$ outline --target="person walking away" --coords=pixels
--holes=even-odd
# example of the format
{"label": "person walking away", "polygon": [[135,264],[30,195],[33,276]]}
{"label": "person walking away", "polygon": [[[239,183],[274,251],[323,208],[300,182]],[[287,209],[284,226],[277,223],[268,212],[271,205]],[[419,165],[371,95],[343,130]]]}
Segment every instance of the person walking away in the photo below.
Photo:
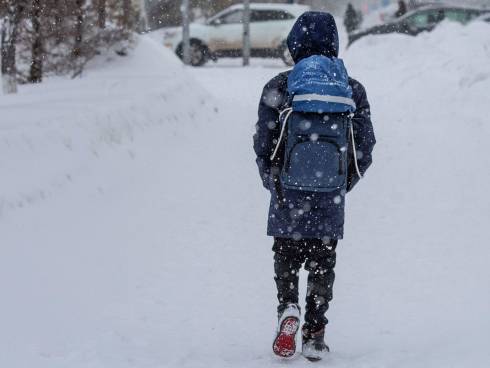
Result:
{"label": "person walking away", "polygon": [[306,12],[298,18],[286,40],[295,65],[293,70],[279,74],[265,85],[260,99],[254,144],[256,159],[263,186],[271,192],[267,234],[273,237],[274,266],[278,303],[278,325],[276,337],[273,343],[273,352],[280,357],[292,357],[296,352],[295,337],[299,328],[301,311],[298,300],[299,271],[303,265],[308,272],[306,305],[302,335],[302,355],[313,361],[322,359],[329,350],[325,342],[325,327],[328,321],[325,315],[332,299],[332,290],[335,277],[336,251],[338,242],[343,236],[344,214],[346,196],[366,172],[372,161],[372,151],[376,141],[371,120],[370,107],[364,87],[357,81],[349,77],[342,61],[338,59],[339,45],[337,26],[332,15],[320,12]]}
{"label": "person walking away", "polygon": [[357,13],[355,9],[351,3],[349,3],[346,9],[346,11],[344,17],[344,25],[348,33],[351,33],[357,29],[358,29],[359,25],[359,18]]}

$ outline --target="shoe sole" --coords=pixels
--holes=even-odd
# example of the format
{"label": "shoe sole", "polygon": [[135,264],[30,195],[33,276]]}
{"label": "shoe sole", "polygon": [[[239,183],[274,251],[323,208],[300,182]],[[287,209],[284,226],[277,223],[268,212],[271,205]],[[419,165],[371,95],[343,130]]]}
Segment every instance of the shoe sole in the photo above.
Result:
{"label": "shoe sole", "polygon": [[296,334],[299,329],[300,322],[298,318],[294,317],[288,317],[282,322],[278,333],[274,341],[273,346],[273,350],[274,354],[280,357],[285,358],[290,358],[295,354],[296,350],[296,344],[295,340]]}

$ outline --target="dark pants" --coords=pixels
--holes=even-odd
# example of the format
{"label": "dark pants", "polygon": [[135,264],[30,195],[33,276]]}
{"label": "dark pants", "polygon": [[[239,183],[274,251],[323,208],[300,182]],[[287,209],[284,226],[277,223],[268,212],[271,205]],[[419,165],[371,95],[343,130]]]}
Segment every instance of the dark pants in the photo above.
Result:
{"label": "dark pants", "polygon": [[298,290],[299,272],[303,263],[308,273],[305,321],[305,328],[315,331],[324,327],[328,322],[325,314],[333,297],[332,290],[335,277],[334,269],[336,261],[336,252],[337,240],[332,240],[325,242],[319,239],[306,239],[297,241],[284,238],[275,238],[273,249],[275,253],[274,258],[275,279],[277,287],[279,304],[278,309],[280,315],[289,302],[298,304]]}

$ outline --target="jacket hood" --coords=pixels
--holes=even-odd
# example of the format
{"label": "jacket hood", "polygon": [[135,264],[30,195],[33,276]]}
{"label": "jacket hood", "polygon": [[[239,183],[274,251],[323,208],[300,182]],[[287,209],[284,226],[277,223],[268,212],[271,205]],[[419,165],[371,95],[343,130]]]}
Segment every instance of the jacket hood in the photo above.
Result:
{"label": "jacket hood", "polygon": [[297,19],[287,39],[287,44],[292,57],[296,63],[305,58],[315,55],[323,55],[329,57],[338,57],[339,49],[339,41],[338,32],[335,20],[331,14],[322,12],[306,12]]}

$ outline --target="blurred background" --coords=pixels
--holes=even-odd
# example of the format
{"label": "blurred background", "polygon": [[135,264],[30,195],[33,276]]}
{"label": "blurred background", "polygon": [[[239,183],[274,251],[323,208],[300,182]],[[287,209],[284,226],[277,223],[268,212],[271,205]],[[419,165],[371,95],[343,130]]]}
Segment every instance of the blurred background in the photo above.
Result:
{"label": "blurred background", "polygon": [[[178,1],[160,0],[147,0],[146,4],[149,16],[149,26],[153,29],[163,26],[172,26],[180,24],[181,20],[180,4]],[[211,1],[205,0],[191,0],[190,4],[192,9],[194,18],[204,17],[208,17],[233,4],[242,3],[242,1],[226,0]],[[273,0],[268,3],[290,3],[310,5],[313,9],[327,11],[340,15],[344,12],[349,1],[327,0]],[[365,13],[378,10],[391,4],[398,3],[394,0],[354,0],[350,2]],[[450,0],[443,3],[447,4],[456,5],[481,6],[489,6],[488,1],[484,0]],[[416,0],[406,0],[407,5],[412,6],[415,4],[427,3],[430,1]],[[442,1],[440,0],[435,0],[434,3]],[[261,1],[254,1],[259,3]]]}
{"label": "blurred background", "polygon": [[[241,1],[225,0],[218,1],[200,0],[171,1],[165,0],[57,0],[45,1],[25,0],[13,1],[1,0],[0,5],[0,15],[2,30],[2,64],[3,88],[5,92],[16,90],[16,83],[39,83],[45,74],[69,74],[73,76],[80,74],[87,63],[104,50],[110,50],[123,56],[131,45],[134,31],[142,33],[169,30],[154,33],[154,37],[167,38],[164,43],[183,59],[188,45],[193,59],[186,62],[196,66],[223,56],[242,56],[244,46],[246,55],[288,58],[284,42],[289,28],[298,14],[308,9],[332,12],[349,35],[347,42],[352,43],[365,34],[400,33],[415,35],[423,31],[430,31],[445,18],[465,24],[484,14],[484,10],[490,6],[487,0],[437,1],[411,0],[407,1],[377,0],[332,1],[326,0],[292,0],[288,1],[272,0],[267,3],[277,8],[265,9],[253,9],[248,18],[243,14],[249,14],[232,7],[240,6]],[[419,11],[402,22],[375,29],[369,28],[377,25],[390,23],[410,12]],[[243,30],[239,26],[252,21],[251,39],[243,38]],[[424,7],[432,7],[432,13],[424,20]],[[437,7],[457,7],[453,11],[441,9],[437,16]],[[273,29],[271,36],[266,36],[267,29]],[[180,34],[176,28],[182,28]]]}

